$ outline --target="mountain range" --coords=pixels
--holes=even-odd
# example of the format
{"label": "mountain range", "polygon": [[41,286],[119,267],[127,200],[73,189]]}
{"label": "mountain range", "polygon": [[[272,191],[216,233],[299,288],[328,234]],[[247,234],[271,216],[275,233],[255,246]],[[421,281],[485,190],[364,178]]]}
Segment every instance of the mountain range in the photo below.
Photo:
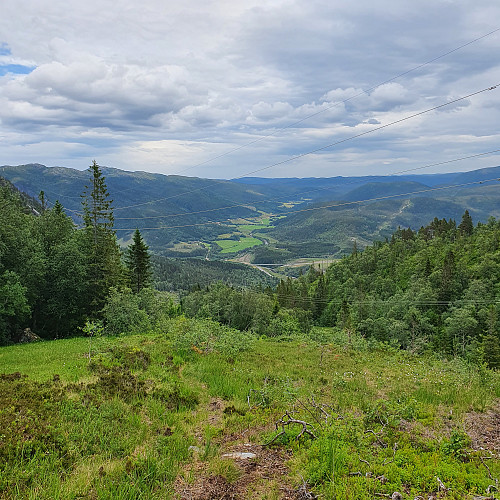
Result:
{"label": "mountain range", "polygon": [[[386,176],[312,178],[244,178],[231,181],[125,171],[114,168],[102,167],[113,202],[117,235],[122,244],[128,243],[133,231],[138,227],[154,253],[166,255],[205,256],[212,258],[233,257],[236,252],[277,254],[284,258],[338,256],[351,251],[354,239],[361,247],[375,240],[387,237],[399,226],[417,229],[435,217],[459,219],[467,208],[475,222],[484,222],[491,216],[500,217],[500,166],[458,173]],[[80,225],[81,195],[89,178],[88,172],[62,167],[49,167],[39,164],[0,167],[0,175],[30,196],[35,197],[43,190],[50,204],[58,200],[73,217],[76,223]],[[224,239],[245,240],[250,237],[261,246],[251,249],[235,246],[223,255],[215,242]]]}

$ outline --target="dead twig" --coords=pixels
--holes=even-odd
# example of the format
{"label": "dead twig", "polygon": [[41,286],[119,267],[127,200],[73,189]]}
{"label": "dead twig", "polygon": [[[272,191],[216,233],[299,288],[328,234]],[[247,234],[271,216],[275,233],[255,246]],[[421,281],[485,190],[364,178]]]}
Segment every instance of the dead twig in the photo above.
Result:
{"label": "dead twig", "polygon": [[[483,457],[480,455],[479,454],[479,458],[481,462],[487,470],[488,472],[489,477],[491,480],[495,480],[492,475],[491,472],[490,468],[488,466],[484,461],[484,458],[492,458],[490,457]],[[498,479],[496,481],[498,484]]]}
{"label": "dead twig", "polygon": [[486,493],[489,494],[491,493],[491,489],[494,488],[497,492],[498,490],[498,480],[495,479],[496,483],[495,485],[489,485],[486,490]]}
{"label": "dead twig", "polygon": [[397,442],[394,444],[393,451],[393,455],[391,460],[387,461],[387,459],[385,459],[382,465],[387,465],[393,462],[394,462],[395,458],[396,451],[398,447],[398,443]]}
{"label": "dead twig", "polygon": [[307,490],[307,484],[301,474],[302,484],[296,491],[297,498],[301,500],[314,500],[318,498],[317,496]]}
{"label": "dead twig", "polygon": [[370,433],[374,435],[376,439],[376,440],[382,447],[386,448],[387,446],[387,444],[382,441],[379,436],[382,432],[383,431],[385,426],[377,433],[376,434],[373,430],[369,429],[363,432],[366,434]]}
{"label": "dead twig", "polygon": [[261,404],[265,405],[265,401],[262,391],[257,390],[253,389],[250,389],[247,398],[247,402],[250,409],[252,408],[251,403],[250,405],[250,400],[252,393],[253,392],[254,392],[260,395],[262,399],[262,401],[263,402],[253,406],[260,406]]}
{"label": "dead twig", "polygon": [[444,491],[445,493],[449,490],[440,479],[437,475],[436,477],[438,484],[438,491]]}
{"label": "dead twig", "polygon": [[[310,408],[308,408],[296,395],[295,397],[296,401],[303,407],[322,428],[323,426],[323,425],[320,419],[314,415]],[[311,406],[315,407],[312,405],[311,405]]]}
{"label": "dead twig", "polygon": [[[318,404],[315,400],[314,396],[313,395],[309,401],[308,399],[308,403],[315,409],[320,413],[323,415],[326,426],[327,424],[328,426],[329,420],[334,412],[334,410],[332,406],[325,403],[322,403]],[[336,420],[342,420],[343,418],[342,416],[338,416]],[[329,412],[325,410],[326,407],[329,411]]]}
{"label": "dead twig", "polygon": [[261,446],[268,446],[272,444],[279,437],[287,433],[285,427],[295,424],[301,425],[303,427],[299,433],[295,438],[297,440],[305,434],[309,435],[312,439],[317,439],[314,433],[307,428],[309,427],[314,428],[311,424],[304,421],[296,419],[291,416],[287,410],[282,418],[275,424],[276,430],[278,432],[280,425],[282,430],[270,441]]}

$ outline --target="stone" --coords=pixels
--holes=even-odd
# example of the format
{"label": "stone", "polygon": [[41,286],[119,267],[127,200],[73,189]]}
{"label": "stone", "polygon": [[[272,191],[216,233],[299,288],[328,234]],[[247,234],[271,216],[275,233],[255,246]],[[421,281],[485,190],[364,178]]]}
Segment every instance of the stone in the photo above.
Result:
{"label": "stone", "polygon": [[222,458],[241,459],[253,459],[257,457],[258,456],[254,453],[248,452],[231,452],[233,453],[229,453],[222,455]]}

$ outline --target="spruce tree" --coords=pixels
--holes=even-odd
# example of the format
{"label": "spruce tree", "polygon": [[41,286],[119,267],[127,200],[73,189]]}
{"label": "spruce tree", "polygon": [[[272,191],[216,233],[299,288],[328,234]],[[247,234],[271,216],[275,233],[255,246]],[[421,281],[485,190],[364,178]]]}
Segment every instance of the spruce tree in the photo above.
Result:
{"label": "spruce tree", "polygon": [[120,285],[123,280],[123,270],[120,251],[113,228],[114,219],[112,205],[102,171],[95,160],[88,170],[90,174],[90,182],[85,188],[82,198],[84,226],[84,236],[88,262],[88,277],[87,281],[89,296],[90,315],[95,317],[102,308],[111,287]]}
{"label": "spruce tree", "polygon": [[152,274],[151,270],[150,257],[148,251],[148,247],[145,243],[140,232],[137,228],[133,236],[133,242],[128,246],[126,257],[126,264],[131,286],[133,292],[138,293],[144,288],[148,287],[150,283]]}
{"label": "spruce tree", "polygon": [[465,210],[464,214],[463,214],[461,222],[458,227],[459,230],[462,235],[469,236],[473,234],[474,227],[472,219],[468,211],[469,210]]}

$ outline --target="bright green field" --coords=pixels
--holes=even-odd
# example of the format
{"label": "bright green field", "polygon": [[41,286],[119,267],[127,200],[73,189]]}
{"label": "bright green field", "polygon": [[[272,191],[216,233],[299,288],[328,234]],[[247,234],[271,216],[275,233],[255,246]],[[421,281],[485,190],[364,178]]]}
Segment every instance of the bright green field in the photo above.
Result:
{"label": "bright green field", "polygon": [[[315,329],[310,338],[263,340],[209,323],[181,318],[170,320],[163,333],[95,339],[89,352],[89,339],[79,338],[0,348],[0,373],[23,372],[28,378],[0,375],[0,499],[122,499],[209,498],[276,499],[299,494],[301,487],[329,499],[371,500],[401,492],[405,500],[434,495],[441,499],[469,499],[486,495],[487,488],[500,476],[500,464],[488,450],[499,445],[496,418],[500,394],[500,374],[459,361],[417,356],[382,345],[372,345],[357,337],[349,348],[345,335],[329,329]],[[285,426],[285,433],[268,446],[261,447],[276,437],[275,423],[287,415],[305,422],[312,435],[296,439],[302,427],[299,423]],[[248,461],[223,457],[231,451],[253,452],[256,456]],[[438,492],[437,476],[449,490]]]}
{"label": "bright green field", "polygon": [[232,253],[247,249],[262,244],[262,241],[256,238],[250,237],[246,237],[239,240],[240,241],[230,240],[217,240],[216,244],[220,246],[222,249],[221,253]]}

